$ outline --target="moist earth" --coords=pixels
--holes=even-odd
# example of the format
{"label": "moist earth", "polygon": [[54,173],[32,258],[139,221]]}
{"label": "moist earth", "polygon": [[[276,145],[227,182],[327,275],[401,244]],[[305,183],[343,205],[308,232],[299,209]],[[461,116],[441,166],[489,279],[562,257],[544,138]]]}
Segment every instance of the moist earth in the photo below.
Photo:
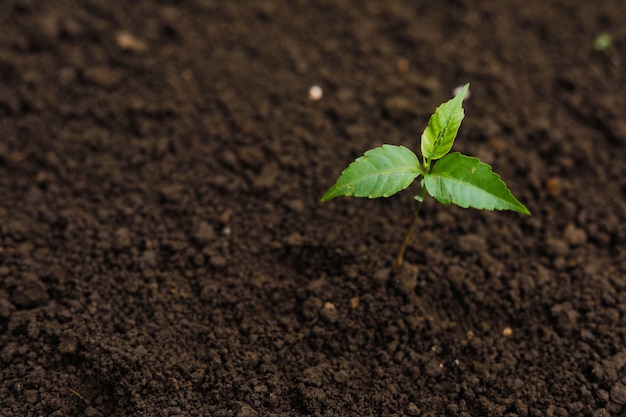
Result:
{"label": "moist earth", "polygon": [[[5,0],[0,3],[0,411],[0,416],[508,416],[626,416],[626,131],[625,110],[626,9],[622,0],[576,1],[555,0],[467,1],[205,1]],[[427,199],[401,273],[389,269],[413,211],[418,185],[390,199],[338,199],[321,205],[319,198],[348,163],[368,149],[388,142],[419,150],[419,136],[434,109],[467,81],[472,85],[456,149],[490,163],[532,213],[486,212],[439,205]],[[594,39],[605,32],[614,42],[609,48],[594,50]],[[308,96],[311,86],[321,86],[322,97]]]}

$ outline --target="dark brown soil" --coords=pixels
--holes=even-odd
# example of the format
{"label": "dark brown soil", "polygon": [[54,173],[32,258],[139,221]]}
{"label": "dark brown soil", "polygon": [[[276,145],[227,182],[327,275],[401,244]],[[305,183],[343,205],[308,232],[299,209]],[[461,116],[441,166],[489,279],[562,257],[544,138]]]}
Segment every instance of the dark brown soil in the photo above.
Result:
{"label": "dark brown soil", "polygon": [[[217,1],[3,0],[0,9],[0,416],[519,416],[626,416],[626,82],[626,9],[622,0],[404,1]],[[468,210],[426,202],[403,274],[390,275],[389,268],[412,213],[416,188],[387,200],[339,199],[322,205],[318,200],[344,167],[365,150],[388,142],[418,149],[420,133],[435,107],[451,97],[453,88],[470,81],[472,88],[456,149],[490,163],[534,215]],[[613,37],[615,47],[604,52],[593,50],[594,38],[605,31]],[[311,85],[321,85],[325,96],[316,102],[307,96]]]}

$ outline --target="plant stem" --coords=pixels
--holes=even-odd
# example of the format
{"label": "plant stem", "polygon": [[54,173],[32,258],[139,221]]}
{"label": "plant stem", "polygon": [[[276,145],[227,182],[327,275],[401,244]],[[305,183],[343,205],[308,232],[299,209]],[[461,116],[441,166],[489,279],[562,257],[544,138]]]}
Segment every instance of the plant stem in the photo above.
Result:
{"label": "plant stem", "polygon": [[418,202],[416,207],[409,227],[406,233],[399,251],[396,258],[394,266],[394,270],[399,270],[401,267],[403,262],[404,254],[413,234],[414,228],[421,208],[426,194],[426,189],[423,184],[421,191],[417,199]]}

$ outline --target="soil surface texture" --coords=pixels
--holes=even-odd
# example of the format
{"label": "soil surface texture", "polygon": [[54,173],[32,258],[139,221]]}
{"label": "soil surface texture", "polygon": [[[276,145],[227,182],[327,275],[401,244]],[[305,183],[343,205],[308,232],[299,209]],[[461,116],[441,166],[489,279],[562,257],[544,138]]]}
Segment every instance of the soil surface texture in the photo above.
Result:
{"label": "soil surface texture", "polygon": [[[213,416],[217,417],[350,416],[622,417],[626,415],[626,13],[623,0],[415,1],[411,0],[221,1],[2,0],[0,10],[0,416]],[[452,97],[455,86],[472,83],[464,120],[454,149],[489,163],[533,215],[463,209],[426,200],[401,273],[389,269],[412,214],[419,183],[390,199],[339,199],[321,204],[319,199],[345,166],[366,150],[388,142],[418,150],[420,135],[436,106]],[[601,33],[613,43],[604,49],[593,45]]]}

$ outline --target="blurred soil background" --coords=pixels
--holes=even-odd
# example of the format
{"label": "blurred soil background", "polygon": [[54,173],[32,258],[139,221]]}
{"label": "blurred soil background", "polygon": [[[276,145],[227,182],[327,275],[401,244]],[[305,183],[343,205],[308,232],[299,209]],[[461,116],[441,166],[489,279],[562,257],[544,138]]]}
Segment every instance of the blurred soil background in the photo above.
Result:
{"label": "blurred soil background", "polygon": [[[567,416],[626,416],[626,83],[626,8],[622,0],[402,1],[213,1],[5,0],[0,3],[0,416],[204,416],[227,417],[284,416]],[[416,189],[389,200],[340,199],[320,205],[319,198],[346,165],[365,150],[388,142],[418,149],[420,135],[435,107],[452,96],[453,88],[470,81],[471,95],[455,149],[490,163],[534,215],[482,212],[426,203],[401,276],[388,270],[412,213]],[[608,49],[594,50],[594,40],[604,32],[614,42]],[[308,97],[313,85],[321,86],[323,97]]]}

